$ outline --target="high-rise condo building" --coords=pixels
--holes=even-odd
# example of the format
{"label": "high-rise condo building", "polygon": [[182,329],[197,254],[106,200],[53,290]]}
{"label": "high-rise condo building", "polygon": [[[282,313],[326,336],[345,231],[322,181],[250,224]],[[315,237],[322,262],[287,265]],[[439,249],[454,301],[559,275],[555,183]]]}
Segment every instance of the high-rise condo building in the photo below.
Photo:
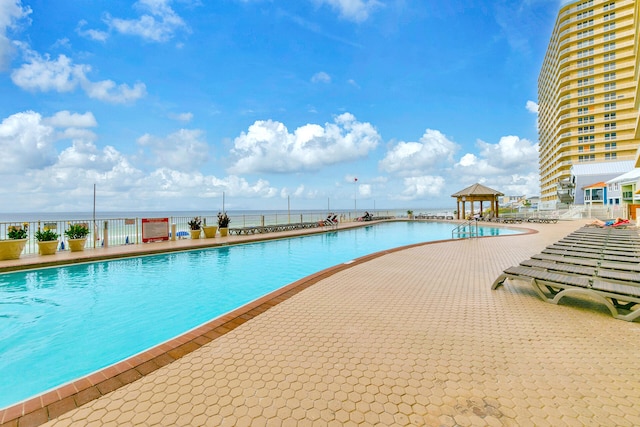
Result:
{"label": "high-rise condo building", "polygon": [[634,160],[640,143],[638,132],[638,90],[639,2],[634,0],[580,0],[568,2],[560,9],[543,63],[538,82],[539,127],[541,194],[541,205],[551,209],[558,203],[571,201],[563,198],[566,193],[563,189],[569,178],[572,165],[588,162],[612,162],[624,160]]}

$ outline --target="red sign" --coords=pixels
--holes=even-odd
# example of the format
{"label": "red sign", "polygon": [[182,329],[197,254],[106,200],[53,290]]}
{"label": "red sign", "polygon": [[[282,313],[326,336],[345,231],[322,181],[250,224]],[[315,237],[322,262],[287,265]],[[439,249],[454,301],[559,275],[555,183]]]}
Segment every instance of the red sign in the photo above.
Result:
{"label": "red sign", "polygon": [[156,241],[160,241],[169,240],[169,218],[142,218],[142,239],[143,243],[151,242]]}

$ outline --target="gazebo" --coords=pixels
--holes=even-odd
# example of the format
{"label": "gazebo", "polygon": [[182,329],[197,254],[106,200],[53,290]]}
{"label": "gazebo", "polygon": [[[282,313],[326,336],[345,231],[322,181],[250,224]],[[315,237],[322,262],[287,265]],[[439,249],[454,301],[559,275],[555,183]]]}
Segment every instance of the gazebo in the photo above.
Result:
{"label": "gazebo", "polygon": [[457,219],[464,219],[464,215],[466,211],[465,203],[470,202],[471,217],[474,215],[474,202],[479,202],[480,204],[478,213],[483,213],[483,202],[487,201],[490,202],[490,209],[493,217],[498,218],[498,197],[504,195],[504,194],[477,183],[451,195],[457,199]]}

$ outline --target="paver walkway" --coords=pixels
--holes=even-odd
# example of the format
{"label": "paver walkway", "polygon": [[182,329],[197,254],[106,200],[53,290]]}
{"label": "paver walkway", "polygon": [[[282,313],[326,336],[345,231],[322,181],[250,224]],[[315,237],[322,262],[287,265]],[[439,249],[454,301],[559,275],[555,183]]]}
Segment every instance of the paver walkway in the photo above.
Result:
{"label": "paver walkway", "polygon": [[576,221],[546,225],[525,225],[541,232],[535,234],[437,243],[395,252],[335,273],[184,357],[102,397],[50,421],[47,426],[87,425],[228,426],[332,425],[523,426],[635,426],[640,425],[640,371],[638,365],[640,342],[640,324],[614,320],[605,308],[582,299],[556,306],[541,301],[525,283],[509,283],[494,292],[489,288],[502,269],[519,263],[582,225]]}

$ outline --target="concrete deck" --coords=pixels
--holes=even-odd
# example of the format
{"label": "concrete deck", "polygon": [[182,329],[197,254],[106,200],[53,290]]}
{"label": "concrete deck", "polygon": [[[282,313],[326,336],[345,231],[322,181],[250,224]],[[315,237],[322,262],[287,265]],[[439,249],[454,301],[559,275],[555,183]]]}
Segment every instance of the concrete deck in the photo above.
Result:
{"label": "concrete deck", "polygon": [[[241,321],[176,360],[47,422],[45,426],[174,425],[186,426],[335,425],[519,426],[640,425],[640,372],[637,367],[640,338],[640,324],[615,320],[604,307],[583,299],[565,301],[558,306],[542,302],[527,283],[511,282],[493,292],[490,285],[505,267],[515,265],[580,227],[585,222],[560,222],[556,224],[525,224],[539,233],[525,235],[443,242],[392,252],[316,278],[312,286],[304,286],[255,315]],[[6,425],[40,425],[52,416],[43,408],[10,420]]]}

